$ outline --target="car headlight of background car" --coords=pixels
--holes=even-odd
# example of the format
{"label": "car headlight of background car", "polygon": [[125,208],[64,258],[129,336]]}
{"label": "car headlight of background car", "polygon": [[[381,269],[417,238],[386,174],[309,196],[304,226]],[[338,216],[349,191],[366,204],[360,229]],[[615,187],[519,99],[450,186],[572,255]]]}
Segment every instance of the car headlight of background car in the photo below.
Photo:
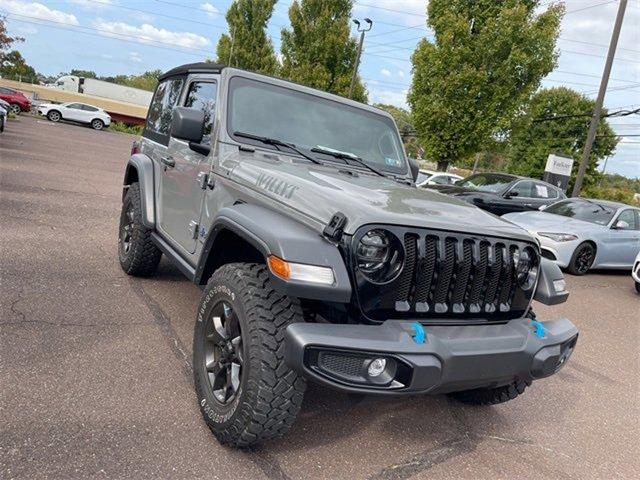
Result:
{"label": "car headlight of background car", "polygon": [[402,269],[404,261],[404,249],[400,240],[392,233],[384,229],[377,228],[371,230],[364,234],[358,243],[356,250],[357,267],[367,280],[375,284],[385,284],[394,280],[398,275]]}
{"label": "car headlight of background car", "polygon": [[566,233],[544,232],[538,232],[538,236],[539,235],[543,237],[549,238],[557,242],[563,242],[576,240],[579,238],[575,235]]}
{"label": "car headlight of background car", "polygon": [[539,263],[538,256],[534,249],[530,247],[525,247],[524,249],[515,251],[514,254],[513,259],[515,270],[516,280],[519,286],[524,290],[529,290],[535,285],[538,273]]}

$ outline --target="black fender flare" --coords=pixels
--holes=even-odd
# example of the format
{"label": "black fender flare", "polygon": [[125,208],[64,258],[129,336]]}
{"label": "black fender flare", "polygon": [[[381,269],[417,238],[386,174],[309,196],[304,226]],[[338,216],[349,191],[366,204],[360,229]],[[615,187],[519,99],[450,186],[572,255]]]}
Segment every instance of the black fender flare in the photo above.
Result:
{"label": "black fender flare", "polygon": [[286,281],[270,273],[273,284],[278,291],[294,297],[342,303],[349,303],[352,291],[348,272],[338,247],[324,238],[321,234],[291,218],[261,206],[242,203],[221,209],[215,217],[205,242],[195,273],[195,282],[200,285],[208,257],[215,254],[213,247],[218,234],[225,230],[229,230],[245,240],[257,249],[266,259],[270,254],[291,262],[328,267],[333,269],[335,280],[333,285],[323,285],[294,281]]}
{"label": "black fender flare", "polygon": [[145,154],[138,153],[131,156],[126,167],[123,186],[123,200],[130,184],[137,180],[140,186],[141,202],[143,214],[142,219],[145,226],[150,229],[155,227],[154,189],[154,170],[152,160]]}

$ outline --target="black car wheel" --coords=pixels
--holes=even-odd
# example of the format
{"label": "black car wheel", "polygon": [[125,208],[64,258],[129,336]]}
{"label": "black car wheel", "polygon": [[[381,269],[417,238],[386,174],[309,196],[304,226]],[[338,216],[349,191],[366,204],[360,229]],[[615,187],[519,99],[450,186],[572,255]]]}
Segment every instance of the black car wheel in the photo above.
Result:
{"label": "black car wheel", "polygon": [[237,447],[246,447],[283,435],[292,425],[300,408],[306,386],[305,380],[287,365],[284,358],[284,333],[289,324],[303,321],[302,311],[298,301],[274,290],[265,265],[237,263],[221,266],[211,277],[203,294],[194,331],[193,348],[193,365],[195,385],[202,416],[219,442]]}
{"label": "black car wheel", "polygon": [[10,104],[10,109],[15,115],[19,115],[20,114],[22,110],[19,104],[13,103],[14,104]]}
{"label": "black car wheel", "polygon": [[596,250],[593,244],[586,242],[579,245],[574,252],[568,267],[569,273],[580,276],[586,274],[593,264],[596,256]]}

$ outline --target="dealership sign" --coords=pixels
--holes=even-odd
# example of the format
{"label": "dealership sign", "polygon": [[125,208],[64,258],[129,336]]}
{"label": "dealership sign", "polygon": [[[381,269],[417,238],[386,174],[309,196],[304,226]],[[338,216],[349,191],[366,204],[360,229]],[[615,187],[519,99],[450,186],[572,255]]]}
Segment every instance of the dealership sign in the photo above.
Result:
{"label": "dealership sign", "polygon": [[550,154],[548,157],[543,178],[543,180],[556,186],[563,189],[566,189],[571,175],[572,168],[574,161],[572,158],[554,154]]}

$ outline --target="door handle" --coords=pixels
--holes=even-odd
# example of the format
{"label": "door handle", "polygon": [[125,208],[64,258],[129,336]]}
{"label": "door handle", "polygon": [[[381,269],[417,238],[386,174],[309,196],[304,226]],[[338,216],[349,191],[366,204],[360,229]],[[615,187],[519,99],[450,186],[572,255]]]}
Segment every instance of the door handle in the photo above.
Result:
{"label": "door handle", "polygon": [[175,160],[170,156],[164,156],[160,158],[161,162],[164,166],[172,168],[175,167]]}

